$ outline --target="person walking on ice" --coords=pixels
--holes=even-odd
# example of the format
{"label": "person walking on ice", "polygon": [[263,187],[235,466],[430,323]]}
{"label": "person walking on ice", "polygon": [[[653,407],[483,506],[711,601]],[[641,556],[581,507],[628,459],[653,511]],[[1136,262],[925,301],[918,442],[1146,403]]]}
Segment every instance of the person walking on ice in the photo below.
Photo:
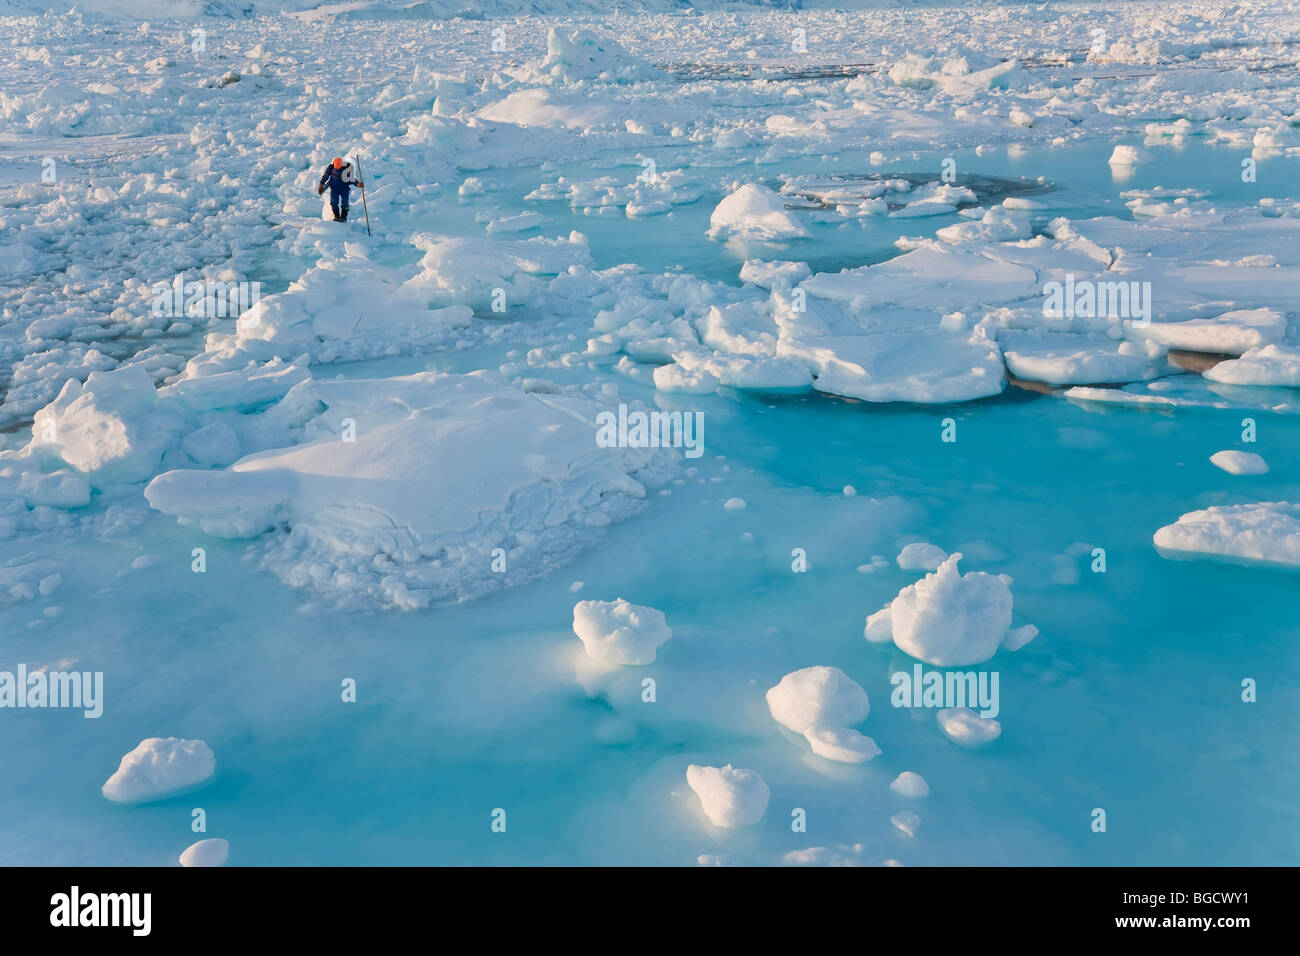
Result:
{"label": "person walking on ice", "polygon": [[322,195],[328,185],[330,192],[330,202],[335,221],[346,222],[349,208],[350,188],[355,185],[359,188],[364,188],[364,183],[357,179],[354,173],[352,164],[336,156],[326,168],[319,181],[318,195]]}

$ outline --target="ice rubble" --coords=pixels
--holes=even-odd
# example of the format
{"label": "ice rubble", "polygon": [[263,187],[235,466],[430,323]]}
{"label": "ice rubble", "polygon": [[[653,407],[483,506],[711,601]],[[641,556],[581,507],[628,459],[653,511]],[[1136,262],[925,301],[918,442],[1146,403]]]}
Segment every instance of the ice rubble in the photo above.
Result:
{"label": "ice rubble", "polygon": [[1300,505],[1286,502],[1263,502],[1249,504],[1214,506],[1182,515],[1175,523],[1160,528],[1153,536],[1154,544],[1161,553],[1300,568]]}
{"label": "ice rubble", "polygon": [[942,667],[955,667],[981,663],[993,657],[1000,647],[1016,650],[1035,637],[1038,631],[1031,625],[1011,629],[1013,599],[1007,578],[982,572],[960,573],[957,566],[963,555],[956,551],[940,564],[937,569],[914,584],[904,587],[889,605],[868,617],[864,631],[867,640],[876,643],[892,640],[899,649],[917,659]]}
{"label": "ice rubble", "polygon": [[814,666],[789,673],[775,686],[768,690],[766,698],[772,717],[779,723],[806,738],[813,752],[819,756],[839,762],[858,763],[869,761],[881,753],[874,740],[850,728],[866,719],[870,709],[867,693],[838,667]]}
{"label": "ice rubble", "polygon": [[713,826],[727,828],[752,825],[760,821],[767,809],[770,797],[769,787],[756,771],[745,769],[735,769],[729,764],[720,768],[692,764],[687,769],[686,776],[688,784],[698,797],[706,817]]}
{"label": "ice rubble", "polygon": [[102,792],[110,801],[121,803],[139,803],[160,799],[201,784],[211,778],[215,771],[215,757],[205,741],[155,737],[143,740],[137,747],[123,757],[118,768],[103,785]]}
{"label": "ice rubble", "polygon": [[[577,395],[524,392],[494,373],[476,372],[463,375],[425,373],[389,379],[318,382],[314,392],[326,410],[310,422],[304,443],[246,456],[223,471],[174,470],[156,477],[144,491],[152,507],[220,537],[252,537],[283,527],[265,543],[264,563],[289,584],[312,589],[346,603],[376,603],[406,609],[470,597],[540,576],[569,558],[601,528],[640,509],[648,485],[665,481],[677,466],[677,453],[671,449],[598,448],[594,439],[597,404]],[[491,571],[495,549],[501,549],[505,571]]]}
{"label": "ice rubble", "polygon": [[588,180],[572,180],[562,175],[553,182],[544,183],[525,196],[525,202],[566,201],[570,207],[587,215],[596,215],[621,208],[630,219],[669,212],[675,206],[695,203],[702,195],[693,177],[684,170],[676,169],[651,171],[644,166],[631,182],[611,176]]}
{"label": "ice rubble", "polygon": [[[703,393],[721,387],[814,387],[875,401],[959,401],[998,392],[1004,363],[1015,375],[1057,382],[1144,381],[1164,372],[1159,347],[1241,355],[1206,371],[1209,384],[1297,387],[1300,363],[1283,314],[1294,310],[1296,219],[1282,207],[1228,213],[1150,197],[1135,223],[1105,217],[1072,224],[1008,202],[940,230],[935,241],[906,240],[894,260],[847,273],[814,276],[804,263],[745,264],[746,290],[723,292],[691,277],[596,277],[578,239],[517,245],[429,236],[414,272],[331,253],[326,226],[299,229],[306,173],[293,165],[337,133],[337,122],[295,78],[275,108],[248,120],[252,84],[307,71],[313,48],[284,30],[261,75],[244,66],[191,68],[185,38],[115,36],[118,58],[86,56],[80,18],[12,29],[14,61],[44,71],[0,92],[0,119],[34,134],[144,133],[113,159],[114,175],[59,190],[24,185],[0,198],[6,247],[1,266],[6,427],[38,416],[28,448],[1,453],[0,487],[26,510],[85,508],[95,491],[146,479],[158,468],[219,468],[261,449],[291,447],[314,420],[308,448],[269,456],[315,469],[309,450],[344,412],[319,408],[340,393],[312,381],[307,365],[440,347],[458,341],[499,286],[513,303],[547,301],[548,277],[578,269],[568,281],[606,315],[592,352],[664,363],[653,373],[657,387]],[[356,59],[351,78],[403,70],[398,82],[341,84],[337,105],[356,107],[391,185],[372,194],[398,238],[425,227],[406,206],[462,181],[465,170],[589,156],[595,143],[615,146],[630,161],[652,137],[626,120],[649,112],[693,158],[767,162],[846,149],[1041,143],[1107,134],[1133,115],[1186,115],[1147,134],[1166,139],[1197,135],[1265,155],[1300,149],[1290,125],[1295,88],[1272,80],[1262,48],[1234,42],[1241,30],[1216,6],[1173,24],[1143,8],[1114,15],[1130,38],[1090,57],[1081,79],[1007,68],[989,57],[921,57],[927,18],[887,11],[862,15],[800,11],[842,61],[887,36],[886,73],[815,84],[816,103],[719,81],[702,105],[658,82],[644,63],[663,60],[677,40],[677,20],[635,38],[645,60],[582,33],[561,33],[521,79],[473,52],[483,45],[482,23],[446,21],[433,42],[455,45],[469,65],[461,77],[411,74],[409,61],[427,56],[430,31],[387,26],[381,72],[371,56]],[[242,320],[233,335],[215,332],[187,368],[185,336],[206,330],[201,316],[154,316],[136,307],[151,280],[227,262],[231,281],[248,276],[282,229],[290,237],[279,246],[309,270],[257,323]],[[1166,537],[1209,554],[1292,556],[1294,506],[1276,503],[1186,514]],[[1160,311],[1152,325],[1042,315],[1041,282],[1069,269],[1083,278],[1158,281]],[[323,561],[310,547],[279,555],[281,570],[355,594],[401,577],[401,559],[381,551],[361,555],[351,580],[334,563],[351,543],[378,533],[364,521],[355,539],[344,515],[330,513]],[[1048,10],[972,9],[968,42],[1009,56],[1079,48],[1087,33]],[[563,199],[647,215],[690,193],[685,174],[658,187],[564,183]],[[1071,391],[1102,401],[1228,401],[1190,375],[1127,388]],[[1218,69],[1176,70],[1149,80],[1109,79],[1090,64],[1151,61],[1183,55]],[[889,212],[885,194],[839,197],[833,214],[845,220]],[[897,191],[899,221],[955,205]],[[476,548],[428,560],[470,575],[488,562]],[[1264,8],[1252,26],[1261,37],[1288,34],[1289,15]],[[990,729],[948,713],[944,730],[967,736]],[[702,41],[709,54],[727,54],[727,31]],[[1231,401],[1263,408],[1281,401],[1263,392]],[[531,523],[546,507],[535,495],[521,502]],[[38,578],[14,571],[14,586],[30,592]],[[642,82],[658,113],[630,98]],[[807,313],[790,307],[796,287],[809,295]],[[240,83],[203,85],[212,75],[240,75]],[[891,614],[871,616],[888,640]],[[101,72],[85,83],[50,76]],[[284,206],[266,216],[266,189]],[[165,241],[140,241],[165,224]],[[277,545],[266,540],[263,558],[276,561]],[[139,374],[162,386],[151,398]],[[891,29],[842,29],[865,22]],[[195,116],[173,110],[181,97]],[[342,295],[346,308],[320,307]],[[245,481],[216,471],[213,481]],[[363,305],[392,303],[377,315]]]}
{"label": "ice rubble", "polygon": [[593,660],[615,664],[642,665],[655,662],[657,648],[671,638],[672,633],[662,612],[652,608],[632,604],[620,598],[612,602],[592,600],[578,602],[574,608],[573,630],[582,642],[587,653]]}
{"label": "ice rubble", "polygon": [[665,75],[645,61],[634,56],[615,40],[607,36],[602,37],[587,29],[570,30],[554,25],[547,36],[545,58],[528,64],[513,74],[523,82],[572,84],[587,82],[630,82],[660,79]]}

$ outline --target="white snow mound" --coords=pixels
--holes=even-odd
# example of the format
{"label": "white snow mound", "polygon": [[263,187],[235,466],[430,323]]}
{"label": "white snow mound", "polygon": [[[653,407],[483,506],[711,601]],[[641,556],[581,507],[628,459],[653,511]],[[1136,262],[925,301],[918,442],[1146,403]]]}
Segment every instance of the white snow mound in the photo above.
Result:
{"label": "white snow mound", "polygon": [[709,235],[716,237],[728,237],[745,240],[770,241],[806,237],[809,231],[786,209],[784,199],[770,188],[757,184],[750,183],[741,186],[721,201],[711,214]]}
{"label": "white snow mound", "polygon": [[870,707],[867,693],[838,667],[814,666],[789,673],[775,686],[767,691],[766,698],[772,717],[779,723],[800,735],[815,729],[851,727],[868,717]]}
{"label": "white snow mound", "polygon": [[179,860],[182,867],[219,867],[225,864],[229,855],[229,844],[227,840],[218,838],[209,838],[194,843],[181,853]]}
{"label": "white snow mound", "polygon": [[[1037,632],[1010,628],[1013,600],[1007,581],[1001,577],[982,572],[960,573],[957,566],[963,555],[957,552],[948,557],[936,570],[919,581],[902,589],[889,606],[889,626],[893,641],[903,651],[920,660],[942,667],[971,665],[989,660],[1003,644],[1021,646]],[[870,640],[873,630],[879,635],[884,624],[878,613],[869,620],[867,635]]]}
{"label": "white snow mound", "polygon": [[215,757],[205,741],[170,738],[147,738],[123,757],[117,770],[102,786],[101,791],[107,799],[120,803],[138,803],[159,799],[198,785],[211,778],[215,770]]}
{"label": "white snow mound", "polygon": [[770,790],[759,774],[753,770],[733,768],[730,764],[722,768],[692,765],[687,768],[687,782],[700,799],[705,815],[714,826],[721,827],[745,826],[757,823],[765,813],[770,799]]}
{"label": "white snow mound", "polygon": [[1259,455],[1254,453],[1231,450],[1218,451],[1210,457],[1210,461],[1217,467],[1226,472],[1236,475],[1249,475],[1264,474],[1268,472],[1269,468],[1265,460]]}
{"label": "white snow mound", "polygon": [[653,608],[632,604],[620,598],[612,602],[592,600],[578,602],[574,608],[573,630],[583,644],[588,655],[594,660],[618,664],[641,665],[655,662],[657,648],[671,638],[671,631],[662,612]]}

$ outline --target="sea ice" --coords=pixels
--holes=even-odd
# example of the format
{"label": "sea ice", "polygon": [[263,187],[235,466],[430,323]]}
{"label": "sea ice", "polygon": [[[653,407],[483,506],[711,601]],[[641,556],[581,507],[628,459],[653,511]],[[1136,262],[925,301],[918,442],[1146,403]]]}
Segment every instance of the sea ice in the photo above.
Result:
{"label": "sea ice", "polygon": [[828,666],[814,666],[792,672],[784,676],[778,684],[767,691],[766,698],[772,717],[780,724],[799,734],[822,728],[841,728],[850,727],[866,719],[870,709],[869,700],[865,691],[839,668]]}
{"label": "sea ice", "polygon": [[118,768],[103,785],[102,792],[109,800],[120,803],[138,803],[156,800],[198,785],[211,778],[215,770],[215,757],[205,741],[170,738],[146,738],[133,750],[124,756]]}
{"label": "sea ice", "polygon": [[182,867],[221,867],[226,863],[229,853],[229,844],[227,840],[218,838],[209,838],[198,841],[187,848],[180,854],[179,861]]}
{"label": "sea ice", "polygon": [[920,775],[911,771],[903,771],[890,785],[891,790],[909,799],[921,799],[929,795],[930,789],[925,779]]}
{"label": "sea ice", "polygon": [[590,600],[577,603],[574,608],[573,630],[582,642],[588,655],[594,660],[616,664],[643,665],[655,662],[657,648],[671,638],[671,629],[667,626],[665,615],[656,609],[632,604],[620,598],[612,602]]}
{"label": "sea ice", "polygon": [[741,186],[722,200],[714,210],[710,219],[710,235],[748,240],[769,241],[807,237],[807,229],[787,211],[784,199],[771,189],[760,184],[750,183]]}
{"label": "sea ice", "polygon": [[1267,473],[1269,469],[1265,460],[1259,455],[1254,453],[1231,450],[1222,450],[1210,456],[1210,461],[1225,472],[1237,475],[1254,475]]}
{"label": "sea ice", "polygon": [[1244,351],[1238,358],[1220,362],[1204,372],[1203,377],[1210,381],[1233,385],[1278,386],[1300,388],[1300,348],[1291,348],[1270,344]]}
{"label": "sea ice", "polygon": [[1215,506],[1182,515],[1174,524],[1165,526],[1155,532],[1153,539],[1158,550],[1215,558],[1255,562],[1283,566],[1300,566],[1300,505],[1280,501],[1237,505]]}
{"label": "sea ice", "polygon": [[935,715],[941,731],[951,740],[963,746],[975,747],[991,742],[999,737],[1002,730],[1000,722],[995,719],[982,717],[977,712],[966,707],[939,709]]}
{"label": "sea ice", "polygon": [[[1000,646],[1012,642],[1023,644],[1037,632],[1010,628],[1013,598],[1007,582],[1003,577],[980,572],[960,573],[957,566],[963,555],[958,551],[941,563],[935,572],[902,589],[888,607],[888,624],[893,641],[903,651],[920,660],[942,667],[953,667],[981,663],[991,658]],[[866,633],[869,641],[884,634],[885,622],[881,610],[868,619]]]}
{"label": "sea ice", "polygon": [[866,763],[878,756],[882,752],[873,739],[849,728],[815,728],[807,731],[804,736],[808,741],[813,753],[826,759],[846,763]]}
{"label": "sea ice", "polygon": [[679,468],[680,452],[665,448],[600,448],[596,442],[598,405],[582,395],[525,392],[489,372],[462,375],[426,373],[380,380],[355,379],[313,383],[324,412],[309,422],[306,442],[248,455],[222,471],[173,470],[156,477],[144,491],[151,506],[219,537],[252,537],[280,528],[264,543],[263,562],[289,584],[309,588],[344,604],[416,608],[447,600],[461,600],[540,576],[571,558],[604,527],[643,508],[648,485],[660,485]]}
{"label": "sea ice", "polygon": [[750,825],[759,822],[767,809],[770,797],[769,787],[756,771],[745,769],[735,769],[729,764],[721,768],[691,764],[686,774],[688,784],[699,798],[705,815],[714,826],[727,828]]}
{"label": "sea ice", "polygon": [[905,545],[896,558],[898,567],[903,570],[919,570],[929,572],[935,571],[948,557],[948,553],[935,545],[923,542],[915,542]]}

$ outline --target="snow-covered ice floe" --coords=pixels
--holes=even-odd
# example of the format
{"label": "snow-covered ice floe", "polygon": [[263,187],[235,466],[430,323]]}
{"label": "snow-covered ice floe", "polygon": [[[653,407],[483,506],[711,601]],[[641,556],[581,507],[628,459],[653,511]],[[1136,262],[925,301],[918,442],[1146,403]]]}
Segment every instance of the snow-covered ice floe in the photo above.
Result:
{"label": "snow-covered ice floe", "polygon": [[1158,550],[1171,555],[1209,558],[1294,568],[1300,567],[1300,505],[1287,502],[1265,502],[1249,504],[1216,506],[1184,514],[1176,522],[1156,530],[1153,540]]}
{"label": "snow-covered ice floe", "polygon": [[[678,468],[678,451],[661,448],[600,448],[595,441],[598,405],[581,395],[525,392],[492,372],[461,375],[428,373],[388,379],[317,382],[313,388],[325,411],[310,421],[302,444],[248,455],[222,471],[179,469],[157,476],[144,491],[151,506],[219,538],[250,538],[264,535],[261,561],[283,579],[348,605],[384,605],[406,609],[468,598],[538,577],[570,559],[606,526],[640,510],[649,488],[665,482]],[[493,573],[494,557],[506,570]]]}

